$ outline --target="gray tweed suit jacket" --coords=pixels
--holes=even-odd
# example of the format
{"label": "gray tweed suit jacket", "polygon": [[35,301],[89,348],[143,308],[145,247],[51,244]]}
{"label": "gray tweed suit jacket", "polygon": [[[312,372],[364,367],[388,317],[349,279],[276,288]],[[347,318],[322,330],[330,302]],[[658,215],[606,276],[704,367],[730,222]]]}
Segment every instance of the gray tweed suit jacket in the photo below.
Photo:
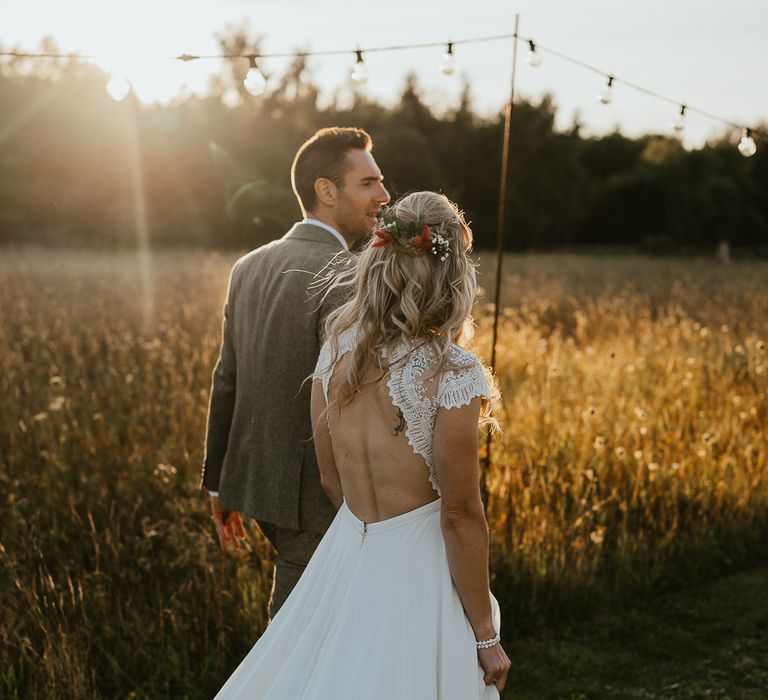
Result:
{"label": "gray tweed suit jacket", "polygon": [[286,528],[324,534],[336,512],[321,487],[312,434],[310,411],[311,375],[315,367],[321,343],[322,321],[342,300],[337,296],[321,301],[322,293],[314,296],[307,286],[334,256],[352,256],[330,232],[311,224],[297,223],[286,235],[243,256],[232,267],[224,313],[221,353],[214,370],[208,412],[206,446],[200,487],[219,492],[220,503],[226,508],[242,512],[246,516]]}

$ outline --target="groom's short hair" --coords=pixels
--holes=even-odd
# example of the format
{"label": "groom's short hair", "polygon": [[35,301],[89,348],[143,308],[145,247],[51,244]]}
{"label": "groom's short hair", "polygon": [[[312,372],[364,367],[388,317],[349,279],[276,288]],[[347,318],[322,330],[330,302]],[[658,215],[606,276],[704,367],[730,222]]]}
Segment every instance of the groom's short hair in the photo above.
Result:
{"label": "groom's short hair", "polygon": [[291,168],[291,178],[293,189],[304,211],[313,211],[317,204],[317,197],[314,187],[315,181],[319,178],[329,179],[338,187],[342,187],[347,169],[346,153],[352,149],[362,149],[368,151],[372,150],[372,141],[370,135],[359,127],[330,127],[319,130],[298,149]]}

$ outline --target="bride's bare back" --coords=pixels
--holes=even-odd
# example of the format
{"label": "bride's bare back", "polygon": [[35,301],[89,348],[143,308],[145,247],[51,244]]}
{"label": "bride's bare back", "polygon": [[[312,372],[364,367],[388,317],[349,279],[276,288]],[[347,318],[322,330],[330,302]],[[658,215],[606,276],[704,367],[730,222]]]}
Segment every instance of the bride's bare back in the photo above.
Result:
{"label": "bride's bare back", "polygon": [[[393,404],[387,384],[389,373],[383,374],[378,368],[370,367],[366,370],[364,386],[351,402],[341,407],[333,403],[337,396],[337,387],[352,357],[350,352],[341,357],[330,380],[328,394],[331,405],[328,417],[333,454],[347,505],[358,518],[369,523],[393,517],[435,500],[439,497],[429,481],[429,469],[423,457],[414,453],[406,437],[407,424],[401,410]],[[422,380],[423,388],[434,395],[439,377],[433,373],[431,377]]]}

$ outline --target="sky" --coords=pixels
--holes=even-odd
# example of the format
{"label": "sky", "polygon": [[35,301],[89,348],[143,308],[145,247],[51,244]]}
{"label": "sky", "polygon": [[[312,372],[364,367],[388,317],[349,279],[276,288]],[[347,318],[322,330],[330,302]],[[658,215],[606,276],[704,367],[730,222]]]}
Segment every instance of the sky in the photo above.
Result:
{"label": "sky", "polygon": [[[606,79],[542,51],[542,65],[534,69],[525,62],[527,46],[519,45],[516,94],[533,101],[550,92],[558,109],[557,127],[567,128],[577,117],[585,134],[605,134],[618,128],[623,134],[669,133],[679,107],[630,90],[620,82],[626,80],[747,127],[768,120],[768,1],[732,0],[729,4],[707,0],[477,0],[458,2],[430,0],[392,0],[376,3],[298,0],[135,0],[128,2],[81,0],[0,0],[0,45],[35,51],[44,35],[54,36],[61,50],[97,56],[103,68],[123,65],[142,101],[167,101],[177,94],[205,93],[209,75],[220,67],[217,61],[179,62],[169,58],[184,53],[218,53],[215,33],[247,21],[251,34],[264,36],[263,51],[349,49],[348,55],[310,57],[308,66],[327,99],[337,90],[347,90],[355,48],[458,40],[513,32],[516,12],[520,17],[520,34],[616,76],[613,101],[607,106],[595,99]],[[476,111],[485,116],[498,112],[509,98],[512,69],[512,39],[455,47],[456,74],[445,77],[438,68],[443,48],[414,49],[365,55],[370,78],[364,90],[383,103],[395,102],[408,72],[415,72],[426,101],[438,111],[455,106],[463,77],[469,81]],[[724,125],[689,112],[683,134],[683,144],[692,149],[723,133]],[[280,75],[287,60],[264,59],[264,71]]]}

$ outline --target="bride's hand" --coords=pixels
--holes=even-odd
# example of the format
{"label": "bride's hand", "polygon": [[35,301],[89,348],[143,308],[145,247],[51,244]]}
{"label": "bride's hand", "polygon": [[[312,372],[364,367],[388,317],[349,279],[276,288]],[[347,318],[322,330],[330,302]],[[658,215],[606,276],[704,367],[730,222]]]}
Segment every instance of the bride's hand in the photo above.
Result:
{"label": "bride's hand", "polygon": [[490,685],[494,680],[500,693],[503,690],[510,667],[511,663],[500,643],[491,647],[478,650],[478,654],[479,662],[485,673],[483,679],[486,685]]}
{"label": "bride's hand", "polygon": [[211,501],[212,515],[222,551],[226,551],[227,545],[230,541],[235,549],[239,549],[239,545],[238,538],[246,539],[246,532],[239,512],[226,509],[222,507],[217,496],[211,496]]}

